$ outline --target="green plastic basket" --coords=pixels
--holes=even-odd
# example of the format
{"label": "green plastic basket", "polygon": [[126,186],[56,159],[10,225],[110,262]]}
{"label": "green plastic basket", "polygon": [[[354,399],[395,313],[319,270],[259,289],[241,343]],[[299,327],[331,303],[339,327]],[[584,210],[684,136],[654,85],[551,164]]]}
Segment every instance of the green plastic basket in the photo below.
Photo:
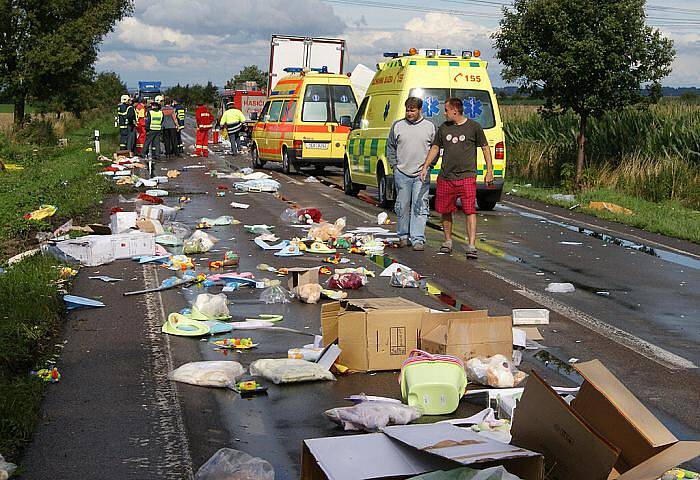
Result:
{"label": "green plastic basket", "polygon": [[402,367],[400,378],[402,397],[405,403],[420,409],[426,415],[441,415],[453,413],[458,407],[467,385],[467,379],[463,364],[460,360],[455,357],[440,355],[434,355],[418,350],[413,350]]}

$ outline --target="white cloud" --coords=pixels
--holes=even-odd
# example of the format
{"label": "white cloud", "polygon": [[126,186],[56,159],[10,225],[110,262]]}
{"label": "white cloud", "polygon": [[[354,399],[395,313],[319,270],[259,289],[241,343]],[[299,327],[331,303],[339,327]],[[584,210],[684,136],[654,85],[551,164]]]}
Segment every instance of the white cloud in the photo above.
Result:
{"label": "white cloud", "polygon": [[137,54],[125,57],[121,54],[117,52],[109,52],[101,54],[97,62],[97,68],[100,70],[112,70],[118,73],[123,71],[138,70],[151,72],[156,70],[160,67],[160,63],[158,59],[155,55]]}

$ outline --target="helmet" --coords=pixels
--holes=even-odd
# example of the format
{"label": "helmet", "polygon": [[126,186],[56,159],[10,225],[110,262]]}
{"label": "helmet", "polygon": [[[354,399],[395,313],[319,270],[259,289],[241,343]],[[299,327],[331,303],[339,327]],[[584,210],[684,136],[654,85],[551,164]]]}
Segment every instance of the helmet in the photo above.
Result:
{"label": "helmet", "polygon": [[227,102],[226,103],[227,108],[229,106],[233,106],[235,105],[233,101],[229,101]]}
{"label": "helmet", "polygon": [[130,96],[128,94],[124,94],[123,96],[122,94],[120,101],[123,103],[125,103],[129,101],[130,100]]}
{"label": "helmet", "polygon": [[161,95],[157,95],[155,98],[155,102],[160,103],[162,103],[164,99],[165,98]]}

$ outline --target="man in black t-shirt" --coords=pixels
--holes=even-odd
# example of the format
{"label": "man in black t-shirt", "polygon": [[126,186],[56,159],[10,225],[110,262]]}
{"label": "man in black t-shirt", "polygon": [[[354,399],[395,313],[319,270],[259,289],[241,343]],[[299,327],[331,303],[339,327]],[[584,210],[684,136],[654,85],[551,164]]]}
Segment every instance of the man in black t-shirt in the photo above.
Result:
{"label": "man in black t-shirt", "polygon": [[452,253],[452,232],[453,214],[457,209],[457,198],[461,199],[461,205],[467,221],[467,231],[469,243],[466,253],[468,259],[477,259],[477,251],[475,246],[476,234],[476,187],[477,165],[477,147],[482,149],[487,168],[484,180],[488,184],[493,183],[493,165],[489,146],[482,127],[476,122],[464,117],[462,99],[450,98],[445,103],[445,115],[447,120],[438,129],[420,174],[421,181],[427,177],[430,167],[436,160],[442,149],[442,162],[437,181],[435,209],[441,214],[445,240],[439,250],[444,253]]}

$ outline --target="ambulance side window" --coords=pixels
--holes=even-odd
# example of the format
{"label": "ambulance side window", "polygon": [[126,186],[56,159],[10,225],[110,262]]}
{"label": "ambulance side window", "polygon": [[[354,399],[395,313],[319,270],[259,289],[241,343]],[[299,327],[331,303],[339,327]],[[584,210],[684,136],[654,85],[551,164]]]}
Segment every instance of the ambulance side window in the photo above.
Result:
{"label": "ambulance side window", "polygon": [[356,114],[352,125],[352,129],[359,129],[361,120],[365,117],[365,114],[370,100],[370,96],[366,96],[363,100]]}
{"label": "ambulance side window", "polygon": [[302,109],[302,121],[307,122],[329,122],[328,85],[312,85],[307,85],[304,97],[304,103]]}
{"label": "ambulance side window", "polygon": [[264,121],[265,115],[268,113],[270,105],[271,102],[268,101],[264,104],[263,108],[260,113],[259,117],[258,117],[260,121]]}
{"label": "ambulance side window", "polygon": [[354,93],[349,85],[331,85],[332,108],[334,116],[334,121],[340,123],[342,117],[347,116],[353,119],[357,111],[357,105]]}
{"label": "ambulance side window", "polygon": [[283,102],[281,101],[274,101],[270,106],[269,110],[270,122],[278,122],[280,118],[280,114],[282,109]]}
{"label": "ambulance side window", "polygon": [[296,100],[290,100],[285,102],[282,112],[283,112],[281,121],[288,123],[294,121],[295,112],[296,108]]}

